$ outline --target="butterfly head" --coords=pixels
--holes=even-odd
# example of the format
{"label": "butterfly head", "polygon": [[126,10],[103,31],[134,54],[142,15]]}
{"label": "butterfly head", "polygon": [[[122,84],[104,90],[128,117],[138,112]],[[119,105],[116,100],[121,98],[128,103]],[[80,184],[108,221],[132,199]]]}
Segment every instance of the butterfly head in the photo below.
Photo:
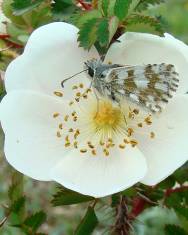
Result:
{"label": "butterfly head", "polygon": [[98,68],[102,65],[102,62],[101,61],[96,59],[91,59],[93,60],[89,60],[86,62],[85,63],[86,68],[88,69],[87,72],[90,77],[93,78],[96,73]]}

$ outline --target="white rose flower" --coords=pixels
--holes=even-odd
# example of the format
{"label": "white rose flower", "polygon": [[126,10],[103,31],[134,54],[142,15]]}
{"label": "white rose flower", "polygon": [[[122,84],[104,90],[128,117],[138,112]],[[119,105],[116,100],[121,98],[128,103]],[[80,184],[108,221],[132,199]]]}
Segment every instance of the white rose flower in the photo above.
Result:
{"label": "white rose flower", "polygon": [[61,87],[61,81],[83,70],[84,61],[94,58],[99,59],[98,53],[94,47],[88,53],[78,46],[77,37],[78,29],[70,24],[62,23],[52,23],[41,27],[33,32],[25,48],[24,53],[9,65],[5,75],[5,84],[7,93],[0,105],[0,119],[5,135],[5,154],[9,163],[19,171],[37,180],[49,181],[53,180],[72,190],[91,196],[100,197],[112,194],[125,189],[139,182],[149,185],[154,185],[166,178],[188,160],[188,147],[187,143],[188,131],[187,117],[188,113],[188,96],[184,94],[188,91],[188,46],[168,34],[163,37],[140,33],[124,33],[110,48],[104,61],[108,62],[133,65],[137,64],[160,63],[170,63],[174,65],[179,74],[180,84],[175,96],[170,101],[162,113],[149,115],[139,107],[127,102],[121,109],[112,105],[108,100],[102,100],[97,111],[96,99],[89,88],[90,82],[85,73],[80,74],[65,83],[65,89]]}

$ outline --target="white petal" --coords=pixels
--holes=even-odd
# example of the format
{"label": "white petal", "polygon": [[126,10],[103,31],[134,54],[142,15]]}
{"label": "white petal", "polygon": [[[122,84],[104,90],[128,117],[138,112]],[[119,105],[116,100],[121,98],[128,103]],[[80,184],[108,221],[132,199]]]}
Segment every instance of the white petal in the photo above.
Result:
{"label": "white petal", "polygon": [[176,39],[172,36],[168,34],[165,34],[165,37],[160,37],[156,35],[141,33],[134,33],[128,32],[121,36],[118,40],[120,41],[113,44],[110,48],[108,52],[105,60],[106,62],[110,61],[113,63],[117,63],[127,65],[149,64],[156,63],[170,63],[175,65],[176,69],[180,76],[180,85],[177,92],[184,94],[188,91],[188,81],[187,77],[188,71],[188,46],[182,42]]}
{"label": "white petal", "polygon": [[148,171],[143,181],[142,182],[149,185],[154,185],[166,178],[182,165],[188,160],[188,147],[187,143],[188,135],[188,123],[187,119],[188,115],[188,95],[178,95],[177,97],[173,98],[171,102],[159,117],[153,117],[153,122],[150,128],[155,134],[155,138],[151,139],[147,136],[143,134],[136,137],[139,143],[139,148],[142,152],[146,158],[148,167]]}
{"label": "white petal", "polygon": [[77,151],[73,151],[64,158],[57,165],[52,171],[52,178],[64,186],[75,191],[79,192],[83,194],[90,195],[96,197],[101,197],[109,195],[123,190],[131,186],[136,183],[141,179],[142,179],[146,172],[146,165],[145,160],[140,152],[137,148],[127,147],[125,151],[121,150],[113,150],[109,157],[99,156],[93,156],[88,153],[85,155]]}
{"label": "white petal", "polygon": [[[39,28],[32,33],[26,46],[23,55],[14,60],[8,67],[5,76],[5,80],[6,90],[8,91],[16,89],[27,89],[41,92],[52,95],[54,91],[62,91],[61,82],[62,80],[71,76],[83,70],[83,66],[85,61],[94,57],[98,59],[98,54],[95,48],[91,48],[90,52],[82,50],[83,48],[78,47],[77,37],[78,29],[74,26],[66,23],[59,22],[46,25]],[[71,97],[70,88],[73,84],[83,81],[88,88],[89,84],[88,79],[84,73],[80,75],[75,77],[66,83],[65,87],[68,92],[66,92],[67,96]]]}
{"label": "white petal", "polygon": [[26,92],[21,90],[19,91],[13,91],[8,93],[4,98],[0,105],[0,118],[3,129],[5,133],[5,154],[9,163],[19,171],[33,178],[40,180],[50,180],[49,171],[66,153],[62,139],[57,137],[57,128],[61,117],[53,118],[53,114],[59,111],[61,115],[67,112],[69,107],[64,103],[59,101],[59,99],[54,98],[34,92]]}

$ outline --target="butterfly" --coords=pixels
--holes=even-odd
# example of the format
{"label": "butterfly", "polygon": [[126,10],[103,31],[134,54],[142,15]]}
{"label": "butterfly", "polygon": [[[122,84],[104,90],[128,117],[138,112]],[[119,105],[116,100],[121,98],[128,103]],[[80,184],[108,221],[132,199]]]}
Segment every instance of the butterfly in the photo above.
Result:
{"label": "butterfly", "polygon": [[95,88],[100,95],[106,97],[114,102],[119,103],[122,99],[126,99],[143,107],[152,112],[161,112],[165,103],[168,103],[169,99],[173,97],[174,93],[177,91],[179,80],[179,75],[176,71],[174,65],[165,63],[157,64],[135,65],[106,64],[104,64],[99,60],[94,59],[86,62],[85,65],[87,69],[87,72],[91,80],[92,87]]}

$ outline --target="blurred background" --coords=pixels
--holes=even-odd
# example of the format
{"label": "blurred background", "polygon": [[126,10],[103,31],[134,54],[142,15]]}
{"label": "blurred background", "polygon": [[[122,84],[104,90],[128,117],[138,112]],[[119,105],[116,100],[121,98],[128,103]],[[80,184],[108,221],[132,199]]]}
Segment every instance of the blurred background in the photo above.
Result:
{"label": "blurred background", "polygon": [[[43,226],[41,230],[45,233],[55,235],[71,235],[84,214],[85,209],[88,205],[81,205],[58,207],[52,207],[50,203],[51,195],[56,192],[56,187],[55,183],[38,182],[24,176],[24,191],[27,198],[27,202],[26,204],[28,211],[35,211],[40,210],[40,208],[44,209],[48,216],[47,221]],[[168,0],[159,6],[149,8],[148,14],[158,17],[165,27],[166,31],[188,44],[188,0]],[[179,224],[179,220],[173,212],[161,207],[157,207],[153,209],[145,210],[138,218],[135,222],[133,235],[163,235],[163,229],[164,223],[174,223]],[[6,206],[7,202],[8,189],[11,183],[11,179],[13,170],[7,163],[3,153],[3,134],[0,129],[0,222],[4,217],[4,207]],[[112,224],[113,220],[113,211],[104,208],[98,211],[99,216],[103,218],[103,222],[95,233],[96,234],[108,234],[108,225]],[[11,50],[9,51],[0,52],[0,70],[5,70],[8,64],[16,55],[18,51]],[[23,33],[22,37],[17,38],[18,32],[16,25],[12,26],[9,26],[8,31],[15,36],[14,43],[23,43],[28,39],[30,23],[26,21],[27,25],[27,33]],[[39,26],[37,19],[38,16],[41,20],[41,24],[49,22],[52,20],[51,15],[46,11],[42,16],[35,12],[33,14],[35,18],[33,18],[32,27],[35,28]],[[5,225],[0,230],[0,235],[21,235],[20,231],[16,228]],[[0,39],[0,48],[4,48],[5,44],[3,40]],[[20,17],[11,17],[17,21],[21,21]],[[5,11],[10,11],[7,7]],[[25,30],[23,26],[21,30]]]}

